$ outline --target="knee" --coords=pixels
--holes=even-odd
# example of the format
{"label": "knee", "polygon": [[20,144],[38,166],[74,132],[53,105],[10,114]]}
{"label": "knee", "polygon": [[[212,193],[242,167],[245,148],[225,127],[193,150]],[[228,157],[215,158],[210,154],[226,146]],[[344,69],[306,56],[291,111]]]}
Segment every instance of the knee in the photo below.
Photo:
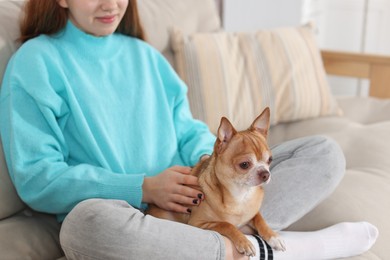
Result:
{"label": "knee", "polygon": [[314,151],[317,155],[320,155],[325,158],[323,159],[330,163],[333,162],[333,164],[340,168],[345,169],[345,157],[341,147],[340,146],[335,140],[329,137],[320,135],[317,135],[312,137],[314,145],[315,146]]}
{"label": "knee", "polygon": [[[64,220],[62,224],[60,235],[61,240],[61,244],[66,243],[68,238],[72,238],[76,234],[81,233],[80,231],[92,226],[96,226],[99,224],[96,222],[103,222],[104,220],[101,215],[107,208],[106,201],[102,199],[89,199],[81,202],[76,205],[68,214]],[[71,241],[74,239],[70,239]]]}
{"label": "knee", "polygon": [[85,223],[94,224],[103,224],[98,222],[104,222],[108,220],[112,217],[112,211],[121,208],[132,208],[127,202],[119,200],[95,199],[87,199],[77,204],[66,217],[63,223],[63,229],[66,230],[66,228],[79,225],[84,226]]}
{"label": "knee", "polygon": [[[77,251],[82,252],[89,249],[99,247],[99,245],[103,247],[106,242],[104,240],[104,235],[124,226],[133,215],[143,215],[140,211],[130,206],[127,202],[118,200],[93,199],[89,199],[78,203],[66,217],[62,225],[60,233],[60,243],[65,253]],[[125,214],[121,214],[121,211],[125,211]]]}
{"label": "knee", "polygon": [[344,154],[339,144],[333,139],[329,137],[319,135],[311,137],[311,151],[312,155],[318,159],[321,167],[325,168],[329,178],[331,182],[339,183],[344,175],[346,168],[346,163]]}

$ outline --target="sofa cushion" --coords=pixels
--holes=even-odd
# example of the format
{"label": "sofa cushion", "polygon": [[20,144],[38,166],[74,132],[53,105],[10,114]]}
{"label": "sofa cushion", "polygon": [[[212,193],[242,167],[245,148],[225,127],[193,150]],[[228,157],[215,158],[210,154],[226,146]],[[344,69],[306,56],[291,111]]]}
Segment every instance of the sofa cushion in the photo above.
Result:
{"label": "sofa cushion", "polygon": [[0,220],[0,259],[55,259],[60,258],[63,254],[59,242],[59,234],[60,226],[57,222],[54,216],[37,213],[27,209],[18,214],[6,219]]}
{"label": "sofa cushion", "polygon": [[172,0],[150,0],[146,1],[138,1],[140,16],[146,33],[147,41],[161,52],[172,64],[172,51],[170,46],[169,31],[173,26],[178,26],[184,33],[207,32],[217,31],[221,29],[221,25],[216,4],[214,0],[188,0],[184,1]]}
{"label": "sofa cushion", "polygon": [[272,124],[322,116],[339,114],[339,109],[328,85],[319,50],[310,26],[302,26],[261,31],[240,33],[227,32],[186,34],[177,29],[172,32],[172,44],[174,52],[176,70],[189,87],[189,97],[192,110],[195,117],[204,121],[209,125],[212,131],[216,132],[221,116],[226,116],[241,129],[247,125],[259,114],[263,107],[270,106],[272,113]]}
{"label": "sofa cushion", "polygon": [[1,84],[4,71],[9,59],[13,53],[19,46],[18,42],[16,41],[19,35],[19,22],[21,11],[21,7],[25,0],[10,0],[8,1],[0,1],[0,86]]}
{"label": "sofa cushion", "polygon": [[370,124],[378,123],[390,120],[390,104],[389,99],[369,98],[363,97],[345,98],[339,97],[338,102],[342,110],[343,110],[344,116],[352,120],[352,121],[367,125]]}
{"label": "sofa cushion", "polygon": [[[20,0],[18,1],[0,1],[0,87],[5,68],[9,59],[13,52],[17,49],[19,45],[16,41],[18,35],[19,15],[21,12],[21,7],[25,1]],[[24,205],[19,198],[11,182],[5,162],[1,142],[0,140],[0,219],[5,218],[23,209]]]}
{"label": "sofa cushion", "polygon": [[21,200],[17,194],[13,184],[10,179],[4,158],[1,140],[0,138],[0,220],[9,217],[15,213],[20,211],[25,208],[25,204]]}

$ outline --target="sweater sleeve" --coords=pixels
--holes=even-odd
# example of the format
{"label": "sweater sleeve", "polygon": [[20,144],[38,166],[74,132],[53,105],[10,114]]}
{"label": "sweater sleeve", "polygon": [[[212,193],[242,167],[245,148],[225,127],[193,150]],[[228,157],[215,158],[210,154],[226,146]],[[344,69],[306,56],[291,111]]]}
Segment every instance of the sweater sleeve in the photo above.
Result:
{"label": "sweater sleeve", "polygon": [[69,109],[58,93],[61,92],[61,82],[57,82],[60,78],[55,71],[50,71],[50,67],[55,67],[59,64],[47,64],[39,57],[31,57],[29,53],[21,50],[10,62],[3,81],[0,99],[0,128],[4,151],[11,178],[21,199],[34,209],[38,211],[62,215],[68,213],[78,202],[90,198],[101,198],[126,200],[135,207],[141,207],[142,189],[144,173],[133,174],[115,173],[103,168],[87,164],[68,165],[69,157],[69,150],[62,130],[67,121]]}
{"label": "sweater sleeve", "polygon": [[179,77],[168,62],[164,59],[160,59],[160,70],[164,83],[168,89],[169,95],[173,96],[173,121],[175,122],[175,126],[179,147],[179,152],[182,159],[186,165],[192,166],[196,164],[202,155],[211,154],[213,150],[214,143],[216,138],[210,131],[207,125],[201,121],[193,118],[187,96],[188,89],[184,82]]}

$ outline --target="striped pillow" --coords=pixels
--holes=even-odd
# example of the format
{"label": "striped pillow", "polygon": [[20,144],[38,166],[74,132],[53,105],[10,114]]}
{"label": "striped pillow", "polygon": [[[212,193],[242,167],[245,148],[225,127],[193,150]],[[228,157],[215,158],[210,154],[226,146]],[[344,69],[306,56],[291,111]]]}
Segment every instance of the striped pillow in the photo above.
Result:
{"label": "striped pillow", "polygon": [[322,116],[340,114],[339,109],[328,85],[319,50],[309,27],[304,26],[296,28],[280,28],[272,30],[241,33],[218,32],[212,33],[198,33],[187,36],[182,34],[179,30],[173,29],[171,42],[174,53],[175,68],[180,76],[189,87],[189,100],[194,117],[206,122],[215,134],[222,115],[229,118],[235,126],[242,129],[251,123],[264,107],[269,106],[272,114],[271,123],[286,122]]}

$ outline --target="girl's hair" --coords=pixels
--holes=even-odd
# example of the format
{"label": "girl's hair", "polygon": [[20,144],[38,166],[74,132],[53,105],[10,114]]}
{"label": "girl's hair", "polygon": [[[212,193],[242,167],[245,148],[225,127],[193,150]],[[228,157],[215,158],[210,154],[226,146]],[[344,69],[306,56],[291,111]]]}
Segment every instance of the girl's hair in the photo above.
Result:
{"label": "girl's hair", "polygon": [[[68,10],[59,5],[56,0],[30,0],[26,2],[25,9],[25,13],[20,25],[21,35],[19,40],[23,43],[42,34],[52,35],[58,32],[65,27],[68,19]],[[145,40],[144,30],[142,28],[138,12],[136,0],[129,0],[129,3],[124,15],[116,31],[123,34]]]}

